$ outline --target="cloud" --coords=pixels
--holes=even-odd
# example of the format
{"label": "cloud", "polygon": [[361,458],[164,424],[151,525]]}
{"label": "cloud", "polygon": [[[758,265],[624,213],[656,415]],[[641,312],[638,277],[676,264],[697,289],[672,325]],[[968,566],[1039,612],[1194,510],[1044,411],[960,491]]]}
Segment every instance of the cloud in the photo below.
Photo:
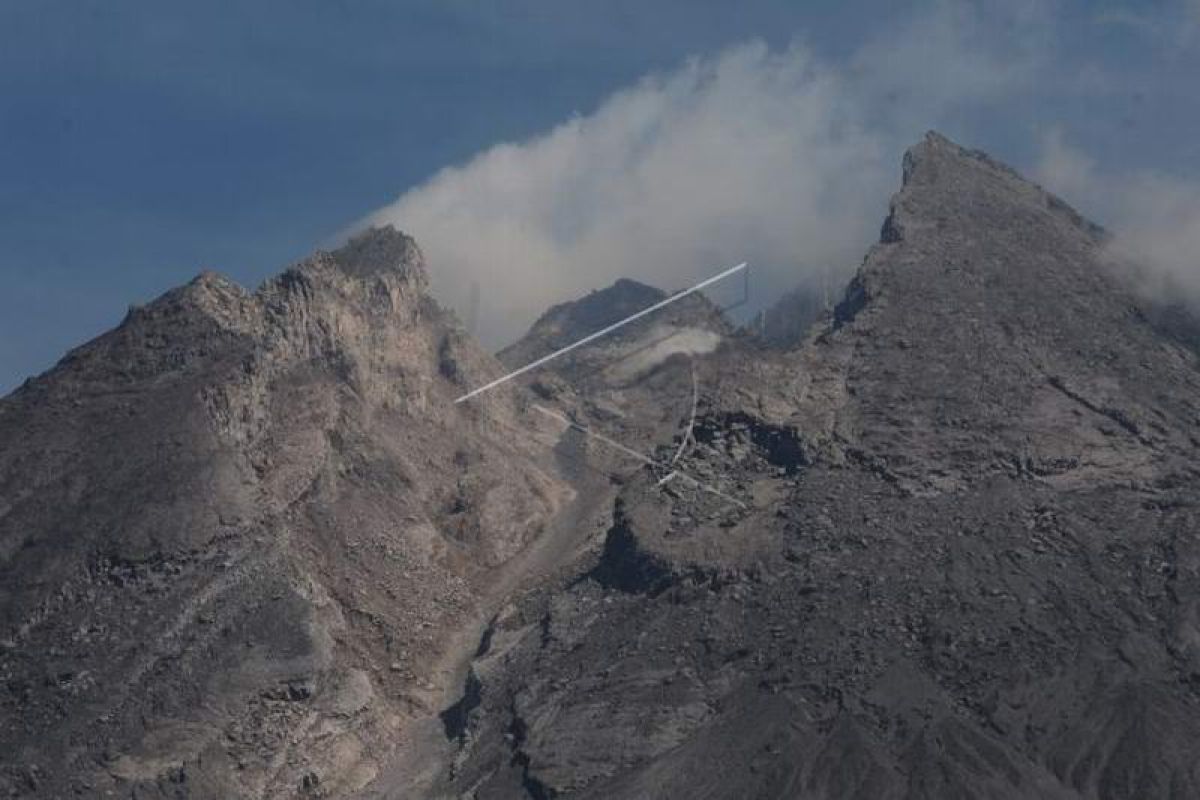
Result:
{"label": "cloud", "polygon": [[370,223],[390,222],[414,234],[427,252],[436,295],[459,309],[473,280],[481,285],[480,333],[494,344],[518,337],[536,314],[550,304],[628,276],[669,289],[679,288],[744,259],[753,263],[757,288],[799,282],[803,270],[853,263],[871,237],[886,198],[894,156],[877,136],[863,127],[836,74],[822,67],[800,46],[776,54],[760,43],[736,47],[713,59],[694,59],[672,74],[649,77],[608,99],[595,113],[567,121],[549,133],[526,142],[495,146],[462,166],[445,170],[370,218]]}
{"label": "cloud", "polygon": [[1115,7],[1102,10],[1094,18],[1095,23],[1128,29],[1172,50],[1179,51],[1188,49],[1200,42],[1200,0],[1170,0],[1165,3],[1148,10],[1137,7]]}
{"label": "cloud", "polygon": [[608,98],[592,113],[574,118],[526,142],[498,144],[462,165],[446,169],[364,220],[370,224],[391,223],[415,236],[427,253],[435,295],[468,318],[473,283],[480,286],[479,335],[494,347],[515,339],[548,306],[627,276],[668,289],[681,288],[743,259],[753,264],[753,293],[759,306],[826,271],[848,275],[876,237],[890,192],[896,188],[900,154],[926,128],[936,126],[964,104],[986,103],[1028,80],[1040,19],[1017,11],[1000,26],[969,6],[942,4],[930,15],[911,18],[909,27],[867,43],[842,63],[824,63],[800,42],[776,51],[760,42],[744,43],[707,58],[694,58],[673,71],[649,76]]}
{"label": "cloud", "polygon": [[1081,210],[1104,223],[1114,233],[1109,252],[1115,262],[1134,272],[1141,290],[1154,297],[1200,301],[1200,183],[1150,170],[1107,169],[1067,142],[1062,129],[1054,129],[1043,137],[1039,158],[1034,173],[1039,181],[1056,192],[1085,204]]}

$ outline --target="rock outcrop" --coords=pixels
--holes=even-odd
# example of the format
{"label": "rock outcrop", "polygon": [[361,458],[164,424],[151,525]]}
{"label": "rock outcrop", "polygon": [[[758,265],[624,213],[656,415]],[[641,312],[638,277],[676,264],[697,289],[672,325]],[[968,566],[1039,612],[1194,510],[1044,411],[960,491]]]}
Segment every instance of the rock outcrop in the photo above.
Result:
{"label": "rock outcrop", "polygon": [[567,500],[568,488],[546,470],[540,452],[505,431],[535,425],[509,393],[498,391],[468,409],[453,406],[454,396],[502,371],[427,294],[425,268],[414,241],[390,228],[367,232],[336,252],[317,254],[252,293],[212,273],[131,312],[119,328],[70,353],[57,367],[0,402],[0,758],[0,786],[19,796],[98,796],[293,797],[302,787],[337,797],[369,783],[411,719],[440,710],[444,637],[470,622],[496,568],[534,539]]}

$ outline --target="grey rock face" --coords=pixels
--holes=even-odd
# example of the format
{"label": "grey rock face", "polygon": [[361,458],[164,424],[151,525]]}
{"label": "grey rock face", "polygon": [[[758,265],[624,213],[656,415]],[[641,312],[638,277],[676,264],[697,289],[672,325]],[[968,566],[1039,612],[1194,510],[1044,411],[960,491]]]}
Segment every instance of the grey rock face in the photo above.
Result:
{"label": "grey rock face", "polygon": [[503,368],[464,337],[456,322],[425,295],[425,269],[413,240],[389,229],[368,232],[338,252],[316,255],[251,293],[211,273],[131,313],[120,327],[68,355],[57,367],[0,403],[0,795],[48,797],[90,796],[294,797],[299,789],[336,797],[369,783],[410,719],[437,711],[444,676],[438,641],[470,621],[489,582],[489,569],[519,551],[565,501],[567,487],[542,468],[539,455],[504,433],[505,427],[530,428],[512,397],[500,391],[469,410],[455,410],[451,401],[470,382],[485,380]]}
{"label": "grey rock face", "polygon": [[625,482],[606,542],[571,582],[530,598],[495,623],[473,668],[477,701],[464,726],[459,753],[431,797],[1179,798],[1200,796],[1200,637],[1196,493],[1200,374],[1194,353],[1163,336],[1101,262],[1102,233],[1055,198],[989,159],[932,134],[911,150],[885,228],[827,327],[783,354],[740,341],[711,356],[705,369],[725,376],[704,396],[696,440],[680,467],[714,476],[746,505],[740,509],[646,472]]}

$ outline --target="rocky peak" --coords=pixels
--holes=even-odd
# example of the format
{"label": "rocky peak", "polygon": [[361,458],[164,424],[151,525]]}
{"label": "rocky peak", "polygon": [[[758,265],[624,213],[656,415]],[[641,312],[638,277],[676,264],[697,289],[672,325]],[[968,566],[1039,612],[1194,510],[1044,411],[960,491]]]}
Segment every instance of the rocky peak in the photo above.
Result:
{"label": "rocky peak", "polygon": [[540,317],[533,327],[532,332],[550,333],[567,338],[577,338],[591,333],[662,300],[667,296],[664,291],[628,278],[621,278],[609,287],[592,291],[587,295],[577,300],[556,305]]}
{"label": "rocky peak", "polygon": [[[153,375],[201,374],[215,362],[233,357],[238,361],[252,352],[257,360],[283,363],[316,355],[335,360],[346,374],[359,372],[345,366],[379,360],[379,351],[416,338],[434,347],[455,327],[452,316],[440,309],[428,294],[428,279],[420,249],[412,238],[390,226],[363,231],[334,252],[319,251],[251,291],[215,271],[205,270],[184,285],[168,291],[148,303],[133,306],[119,327],[70,352],[58,366],[72,370],[72,379],[103,385],[118,375],[131,379]],[[480,367],[486,359],[478,353],[467,360]],[[419,371],[428,365],[409,364],[409,369]]]}
{"label": "rocky peak", "polygon": [[177,290],[177,296],[181,305],[194,308],[227,327],[233,326],[246,317],[253,305],[253,294],[229,278],[214,271],[204,270],[189,283]]}
{"label": "rocky peak", "polygon": [[1036,210],[1044,216],[1067,222],[1083,239],[1094,242],[1106,235],[1101,227],[1086,219],[1059,198],[982,151],[962,147],[939,133],[931,131],[904,154],[902,188],[893,198],[881,235],[882,243],[894,243],[914,229],[932,229],[941,234],[952,220],[960,220],[974,224],[987,221],[987,217],[1016,211],[1024,216]]}
{"label": "rocky peak", "polygon": [[[866,419],[859,438],[894,462],[916,462],[915,437],[930,449],[930,463],[955,464],[964,476],[986,474],[1027,458],[1054,464],[1055,477],[1063,482],[1125,478],[1135,462],[1145,469],[1175,448],[1188,449],[1185,436],[1148,434],[1172,418],[1180,431],[1194,415],[1195,375],[1186,353],[1164,350],[1162,338],[1138,311],[1138,300],[1104,263],[1102,230],[1036,184],[980,152],[966,149],[931,133],[905,154],[903,186],[893,199],[880,244],[871,250],[835,313],[832,340],[853,346],[847,382]],[[885,406],[904,419],[909,432],[899,438],[890,419],[878,424]],[[1158,388],[1149,389],[1147,353],[1165,356],[1155,369]],[[969,421],[988,419],[989,437],[978,437]],[[1081,445],[1097,433],[1096,454]],[[1013,454],[998,462],[995,453],[1006,448]]]}
{"label": "rocky peak", "polygon": [[348,275],[359,277],[371,277],[396,273],[417,284],[423,289],[428,285],[424,256],[414,239],[389,224],[381,227],[374,226],[351,237],[345,245],[329,254],[331,260]]}
{"label": "rocky peak", "polygon": [[182,315],[197,313],[203,316],[224,318],[252,301],[252,295],[246,289],[227,277],[211,270],[203,270],[188,283],[170,290],[144,305],[131,305],[126,322],[137,321],[144,323],[154,319],[172,319]]}
{"label": "rocky peak", "polygon": [[342,247],[332,251],[320,251],[263,285],[256,294],[270,305],[289,304],[297,296],[307,299],[340,297],[354,306],[355,310],[388,313],[415,309],[427,299],[429,283],[423,256],[415,240],[388,224],[382,227],[373,227],[354,236]]}
{"label": "rocky peak", "polygon": [[[498,354],[502,361],[510,366],[524,363],[611,325],[668,297],[668,292],[628,278],[621,278],[606,288],[592,291],[581,298],[553,306],[536,321],[525,336]],[[694,294],[669,305],[660,312],[639,320],[615,332],[613,341],[632,342],[665,330],[701,329],[722,336],[730,333],[731,327],[719,308],[701,294]]]}
{"label": "rocky peak", "polygon": [[938,132],[930,130],[926,133],[922,140],[908,149],[904,155],[902,162],[902,186],[907,186],[919,178],[936,179],[936,173],[928,172],[939,163],[951,165],[951,169],[968,167],[975,165],[1023,181],[1020,175],[1006,165],[994,159],[986,153],[980,150],[963,147]]}

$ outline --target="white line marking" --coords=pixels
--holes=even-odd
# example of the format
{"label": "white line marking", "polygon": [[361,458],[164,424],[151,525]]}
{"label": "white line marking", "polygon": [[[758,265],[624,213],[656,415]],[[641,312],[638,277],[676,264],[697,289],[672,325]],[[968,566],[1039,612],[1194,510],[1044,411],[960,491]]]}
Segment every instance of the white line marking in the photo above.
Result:
{"label": "white line marking", "polygon": [[743,262],[683,291],[681,291],[653,305],[566,346],[465,394],[454,401],[456,405],[517,377],[577,348],[612,332],[663,307],[746,268],[748,263]]}
{"label": "white line marking", "polygon": [[[648,465],[664,469],[671,469],[670,465],[660,462],[609,438],[593,431],[565,416],[539,405],[533,404],[533,409],[562,423],[580,432],[589,437],[594,438]],[[717,496],[744,509],[746,505],[740,501],[679,470],[672,470],[668,478],[678,477],[701,489]],[[665,483],[667,479],[663,479],[658,485]]]}
{"label": "white line marking", "polygon": [[670,462],[673,466],[679,460],[684,453],[689,440],[693,436],[694,426],[698,405],[698,386],[696,374],[695,362],[694,358],[689,358],[689,362],[692,382],[692,403],[690,417],[686,432],[682,438],[679,447]]}
{"label": "white line marking", "polygon": [[562,423],[588,436],[596,439],[650,466],[661,466],[655,460],[643,454],[592,430],[568,418],[542,406],[534,404],[533,409]]}

